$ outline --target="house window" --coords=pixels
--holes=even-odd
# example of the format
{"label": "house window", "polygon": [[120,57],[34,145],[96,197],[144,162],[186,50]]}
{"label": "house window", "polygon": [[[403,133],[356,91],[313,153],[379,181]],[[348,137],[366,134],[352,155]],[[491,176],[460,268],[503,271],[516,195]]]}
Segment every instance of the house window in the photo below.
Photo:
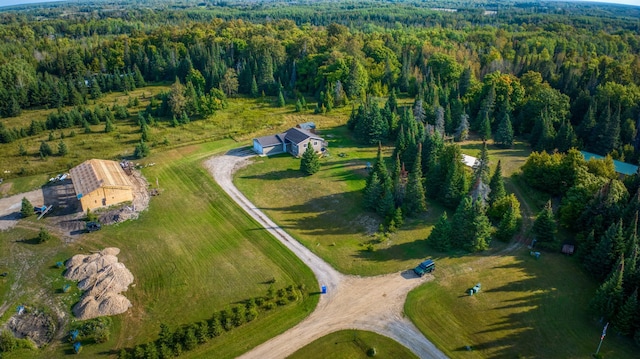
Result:
{"label": "house window", "polygon": [[314,146],[317,145],[317,141],[314,141]]}

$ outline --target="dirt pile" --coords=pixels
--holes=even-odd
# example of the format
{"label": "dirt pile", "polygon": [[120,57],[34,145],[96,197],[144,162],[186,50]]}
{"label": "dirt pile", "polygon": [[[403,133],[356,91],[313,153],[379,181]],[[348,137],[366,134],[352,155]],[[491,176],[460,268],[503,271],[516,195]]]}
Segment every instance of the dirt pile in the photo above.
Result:
{"label": "dirt pile", "polygon": [[79,303],[73,307],[73,312],[76,317],[83,320],[104,316],[120,314],[132,306],[130,301],[120,293],[126,291],[135,278],[123,263],[118,262],[117,254],[121,251],[117,248],[107,248],[99,252],[88,255],[76,255],[67,261],[65,277],[69,279],[78,281],[78,287],[85,292]]}

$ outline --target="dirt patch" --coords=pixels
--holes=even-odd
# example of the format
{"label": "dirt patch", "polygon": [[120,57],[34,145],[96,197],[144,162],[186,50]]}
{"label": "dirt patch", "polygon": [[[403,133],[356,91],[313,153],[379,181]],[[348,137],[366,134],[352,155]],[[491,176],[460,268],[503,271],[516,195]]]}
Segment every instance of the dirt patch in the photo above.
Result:
{"label": "dirt patch", "polygon": [[119,248],[107,248],[102,251],[88,255],[75,255],[66,262],[65,278],[78,281],[78,288],[85,291],[80,301],[73,308],[73,312],[76,317],[82,320],[90,319],[102,316],[117,315],[125,312],[132,306],[130,301],[120,293],[127,290],[129,285],[134,281],[133,276],[123,263],[119,263],[117,256],[119,252]]}
{"label": "dirt patch", "polygon": [[132,219],[137,219],[140,212],[146,210],[149,204],[151,190],[149,188],[149,184],[142,174],[136,170],[132,170],[129,178],[133,185],[133,200],[131,204],[104,211],[99,211],[98,216],[100,223],[107,225],[121,222]]}
{"label": "dirt patch", "polygon": [[19,314],[17,313],[9,319],[6,325],[7,329],[12,332],[15,337],[21,339],[28,338],[34,342],[39,347],[45,345],[51,341],[56,330],[54,320],[44,312],[37,310],[31,311],[25,310]]}
{"label": "dirt patch", "polygon": [[6,183],[0,184],[0,198],[1,198],[7,195],[11,189],[13,183],[9,182],[11,183]]}

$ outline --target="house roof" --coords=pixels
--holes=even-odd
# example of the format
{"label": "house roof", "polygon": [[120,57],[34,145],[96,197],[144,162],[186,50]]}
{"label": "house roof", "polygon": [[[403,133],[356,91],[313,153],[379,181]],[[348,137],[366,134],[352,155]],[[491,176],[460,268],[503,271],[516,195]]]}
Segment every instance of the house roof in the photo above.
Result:
{"label": "house roof", "polygon": [[84,162],[70,170],[73,184],[77,195],[82,194],[87,194],[92,192],[99,188],[106,187],[133,187],[132,183],[118,162],[106,160],[93,159]]}
{"label": "house roof", "polygon": [[260,137],[255,139],[263,148],[268,147],[279,145],[283,143],[284,135],[286,134],[275,134],[277,135],[272,135]]}
{"label": "house roof", "polygon": [[310,132],[300,128],[291,128],[285,132],[285,139],[295,144],[298,144],[310,138],[317,139],[322,141],[324,139]]}
{"label": "house roof", "polygon": [[[632,175],[638,172],[638,166],[623,162],[615,160],[613,160],[615,171],[622,174],[627,175]],[[594,159],[604,159],[604,157],[596,154],[585,151],[580,151],[584,157],[586,161],[588,161],[593,158]]]}

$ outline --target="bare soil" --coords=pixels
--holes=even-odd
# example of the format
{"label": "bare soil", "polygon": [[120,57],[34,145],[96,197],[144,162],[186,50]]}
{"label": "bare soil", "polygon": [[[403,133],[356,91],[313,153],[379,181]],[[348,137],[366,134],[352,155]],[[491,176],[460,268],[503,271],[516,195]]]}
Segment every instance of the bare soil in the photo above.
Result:
{"label": "bare soil", "polygon": [[426,281],[433,279],[430,274],[420,279],[411,271],[366,278],[341,274],[279,227],[241,193],[232,182],[234,171],[248,164],[253,153],[247,150],[238,149],[230,151],[224,155],[213,157],[204,163],[216,181],[233,200],[277,239],[285,245],[313,270],[320,285],[327,286],[327,293],[322,295],[315,311],[295,327],[247,352],[241,358],[287,357],[307,344],[327,334],[344,329],[361,329],[375,332],[393,339],[410,349],[421,358],[430,358],[443,359],[447,357],[429,341],[424,336],[411,321],[404,317],[403,308],[408,292]]}
{"label": "bare soil", "polygon": [[41,311],[35,310],[32,312],[24,312],[20,314],[17,313],[9,319],[6,326],[14,335],[17,339],[29,338],[39,347],[45,345],[51,341],[56,330],[54,321],[50,316]]}

